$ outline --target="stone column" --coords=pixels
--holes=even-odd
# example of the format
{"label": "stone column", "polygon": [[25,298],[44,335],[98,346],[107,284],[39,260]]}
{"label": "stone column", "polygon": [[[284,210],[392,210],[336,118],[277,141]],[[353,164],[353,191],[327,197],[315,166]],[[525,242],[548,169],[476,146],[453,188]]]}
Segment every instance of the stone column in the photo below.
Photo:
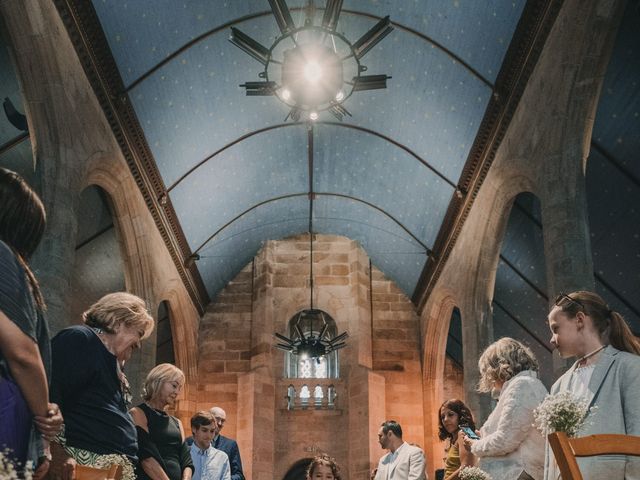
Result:
{"label": "stone column", "polygon": [[249,373],[239,376],[238,393],[238,440],[243,446],[244,451],[252,453],[252,457],[243,460],[243,467],[246,478],[254,480],[274,480],[275,450],[274,440],[275,424],[275,380],[273,368],[272,337],[274,330],[274,313],[272,284],[273,276],[269,265],[272,255],[272,246],[268,243],[256,259],[254,285],[254,298],[251,334],[251,365]]}
{"label": "stone column", "polygon": [[530,104],[530,113],[544,122],[529,131],[539,139],[532,154],[535,164],[543,166],[540,182],[548,291],[551,299],[559,292],[594,288],[593,266],[589,232],[585,185],[586,159],[589,153],[592,128],[601,88],[617,30],[626,1],[585,1],[572,0],[565,3],[552,30],[529,87],[534,103]]}
{"label": "stone column", "polygon": [[[540,130],[540,142],[533,156],[543,167],[540,180],[543,230],[547,280],[550,306],[558,293],[582,289],[593,290],[595,286],[589,230],[585,180],[586,162],[590,149],[592,129],[603,80],[626,1],[582,1],[574,0],[565,3],[555,24],[537,68],[537,74],[532,80],[531,89],[537,100],[536,105],[531,105],[534,113],[541,108],[540,119],[544,119],[544,125],[533,130]],[[565,369],[566,363],[554,355],[554,369],[558,375]]]}
{"label": "stone column", "polygon": [[463,360],[465,403],[473,413],[477,424],[481,425],[486,419],[491,411],[490,398],[486,395],[479,394],[476,389],[479,381],[478,359],[483,351],[493,340],[493,320],[490,293],[481,288],[479,296],[461,306],[463,346],[464,350]]}
{"label": "stone column", "polygon": [[371,469],[376,466],[380,457],[386,452],[381,449],[377,441],[377,434],[380,425],[385,419],[385,379],[382,375],[371,372],[368,368],[358,365],[350,369],[348,380],[348,417],[349,459],[348,468],[349,478],[356,480],[368,480]]}
{"label": "stone column", "polygon": [[39,185],[35,186],[44,202],[48,217],[46,234],[32,261],[33,268],[41,284],[48,306],[48,319],[53,332],[70,324],[66,299],[75,257],[75,243],[79,197],[82,186],[86,148],[92,148],[83,133],[92,127],[80,122],[86,120],[86,109],[95,110],[92,93],[64,27],[52,2],[39,1],[7,0],[0,3],[0,11],[13,53],[24,99],[37,169],[36,174]]}

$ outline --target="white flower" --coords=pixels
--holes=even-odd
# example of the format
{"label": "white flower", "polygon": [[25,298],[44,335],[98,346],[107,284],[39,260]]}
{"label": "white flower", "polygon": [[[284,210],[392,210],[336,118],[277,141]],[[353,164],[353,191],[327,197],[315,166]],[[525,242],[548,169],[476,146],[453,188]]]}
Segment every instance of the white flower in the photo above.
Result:
{"label": "white flower", "polygon": [[15,462],[11,458],[11,451],[8,449],[0,452],[0,479],[5,480],[15,480],[22,479],[31,480],[33,475],[33,471],[32,462],[27,462],[24,472],[19,472],[16,468]]}
{"label": "white flower", "polygon": [[488,473],[477,467],[471,466],[466,466],[460,470],[459,475],[458,474],[460,480],[492,480],[492,477]]}
{"label": "white flower", "polygon": [[[570,437],[574,437],[583,425],[586,417],[590,410],[586,400],[577,398],[570,392],[566,391],[553,395],[547,395],[543,402],[533,411],[535,420],[534,426],[545,436],[551,433],[559,431],[565,432]],[[592,407],[592,411],[597,407]]]}

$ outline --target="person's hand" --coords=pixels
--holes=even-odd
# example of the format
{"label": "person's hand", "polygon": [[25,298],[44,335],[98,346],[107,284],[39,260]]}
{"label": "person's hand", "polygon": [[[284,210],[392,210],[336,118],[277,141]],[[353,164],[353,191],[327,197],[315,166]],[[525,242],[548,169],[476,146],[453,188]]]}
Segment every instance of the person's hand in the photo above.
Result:
{"label": "person's hand", "polygon": [[63,423],[63,417],[57,404],[53,403],[48,403],[47,417],[39,416],[34,416],[34,423],[36,427],[47,441],[52,441],[59,432],[61,431]]}
{"label": "person's hand", "polygon": [[[461,431],[464,446],[467,451],[471,451],[471,448],[476,440],[472,439],[467,435],[466,435],[464,431]],[[479,432],[476,431],[476,433],[479,437]]]}
{"label": "person's hand", "polygon": [[41,461],[33,473],[32,480],[42,480],[47,474],[49,470],[50,464],[50,460],[46,457],[42,457]]}
{"label": "person's hand", "polygon": [[75,480],[75,472],[77,463],[73,457],[68,457],[64,462],[62,466],[62,476],[63,480]]}
{"label": "person's hand", "polygon": [[374,480],[377,473],[377,468],[376,468],[372,470],[370,474],[370,480]]}

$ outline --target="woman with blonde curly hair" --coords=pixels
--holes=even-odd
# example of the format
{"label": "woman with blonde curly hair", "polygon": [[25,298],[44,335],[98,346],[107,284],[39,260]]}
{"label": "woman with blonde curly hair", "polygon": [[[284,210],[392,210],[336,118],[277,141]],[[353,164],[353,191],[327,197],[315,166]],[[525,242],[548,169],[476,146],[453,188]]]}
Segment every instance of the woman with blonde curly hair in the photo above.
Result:
{"label": "woman with blonde curly hair", "polygon": [[133,466],[137,461],[137,440],[135,427],[128,413],[130,398],[129,385],[123,371],[124,363],[130,359],[132,352],[140,347],[140,342],[151,334],[154,324],[153,318],[148,313],[145,302],[137,296],[124,292],[107,294],[91,306],[83,315],[83,324],[71,326],[60,331],[52,340],[53,366],[51,394],[52,400],[59,404],[65,419],[65,430],[56,442],[62,447],[55,450],[51,478],[74,479],[75,464],[81,464],[100,468],[116,462],[123,466],[123,480],[135,478]]}
{"label": "woman with blonde curly hair", "polygon": [[140,466],[138,473],[138,479],[169,480],[191,480],[194,468],[189,448],[184,442],[185,438],[183,426],[179,419],[166,413],[166,408],[174,405],[185,383],[184,373],[178,368],[172,364],[164,363],[156,366],[149,372],[144,383],[143,403],[131,409],[131,413],[138,433]]}
{"label": "woman with blonde curly hair", "polygon": [[511,338],[502,338],[489,346],[480,357],[478,364],[481,377],[478,388],[479,392],[491,392],[494,397],[499,397],[499,403],[480,430],[480,439],[476,441],[466,436],[464,443],[480,461],[480,468],[488,472],[494,480],[512,480],[518,478],[542,479],[544,468],[544,439],[534,426],[533,410],[540,404],[547,394],[546,388],[538,378],[538,363],[532,351],[521,343]]}

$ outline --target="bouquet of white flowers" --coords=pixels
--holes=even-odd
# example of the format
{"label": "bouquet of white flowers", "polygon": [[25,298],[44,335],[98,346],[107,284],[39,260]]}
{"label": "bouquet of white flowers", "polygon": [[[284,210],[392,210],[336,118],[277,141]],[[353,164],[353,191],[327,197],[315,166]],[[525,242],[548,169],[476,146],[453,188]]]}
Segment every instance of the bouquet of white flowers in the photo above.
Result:
{"label": "bouquet of white flowers", "polygon": [[554,432],[561,431],[565,433],[570,437],[574,437],[583,425],[586,416],[589,411],[587,402],[576,398],[571,392],[566,391],[552,395],[548,395],[540,405],[534,410],[535,426],[544,436]]}
{"label": "bouquet of white flowers", "polygon": [[10,450],[5,450],[0,452],[0,479],[5,480],[16,480],[24,478],[26,480],[31,480],[33,476],[33,470],[30,460],[23,472],[19,472],[16,468],[15,464],[10,460]]}
{"label": "bouquet of white flowers", "polygon": [[459,480],[492,480],[492,477],[488,473],[481,469],[477,467],[471,466],[467,466],[460,470],[459,475]]}

